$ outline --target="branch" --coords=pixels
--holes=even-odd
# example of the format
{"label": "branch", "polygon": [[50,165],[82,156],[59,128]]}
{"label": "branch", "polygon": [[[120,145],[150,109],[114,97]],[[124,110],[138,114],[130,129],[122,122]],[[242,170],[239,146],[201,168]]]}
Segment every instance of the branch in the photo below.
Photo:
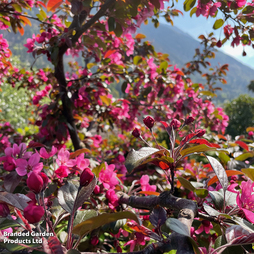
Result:
{"label": "branch", "polygon": [[151,210],[158,205],[164,207],[179,211],[178,218],[178,219],[188,227],[190,233],[190,229],[193,221],[195,216],[197,216],[198,212],[197,204],[194,201],[176,197],[171,194],[170,195],[170,191],[164,191],[158,197],[156,196],[149,196],[141,197],[133,196],[129,196],[126,194],[122,193],[118,193],[119,199],[118,203],[122,204],[126,204],[134,208],[144,209],[148,209]]}

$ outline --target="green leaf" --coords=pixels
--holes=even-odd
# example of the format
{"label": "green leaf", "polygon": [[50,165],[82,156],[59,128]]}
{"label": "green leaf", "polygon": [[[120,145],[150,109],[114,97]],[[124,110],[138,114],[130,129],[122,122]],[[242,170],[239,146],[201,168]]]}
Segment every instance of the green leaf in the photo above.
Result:
{"label": "green leaf", "polygon": [[196,0],[185,0],[184,5],[184,9],[185,11],[189,11],[193,6],[194,8],[194,6],[196,2]]}
{"label": "green leaf", "polygon": [[73,225],[75,226],[82,222],[86,221],[88,219],[98,216],[98,212],[95,210],[78,210],[75,218],[74,221]]}
{"label": "green leaf", "polygon": [[195,188],[189,181],[182,177],[178,177],[177,179],[179,180],[182,186],[191,191],[194,191],[195,189]]}
{"label": "green leaf", "polygon": [[116,26],[114,30],[114,32],[118,38],[119,37],[122,35],[123,31],[121,24],[120,25],[117,21]]}
{"label": "green leaf", "polygon": [[195,189],[194,192],[199,198],[203,198],[207,197],[208,193],[208,190],[204,188],[200,188],[202,189]]}
{"label": "green leaf", "polygon": [[124,81],[121,87],[122,94],[123,92],[124,94],[127,87],[128,83],[127,81],[126,81]]}
{"label": "green leaf", "polygon": [[23,222],[18,218],[17,220],[11,220],[4,218],[0,218],[0,230],[1,230],[11,227],[17,227],[21,225],[19,224]]}
{"label": "green leaf", "polygon": [[167,227],[176,232],[177,233],[184,235],[189,237],[190,235],[189,236],[189,231],[187,226],[177,219],[173,218],[168,218],[170,219],[167,219],[166,223],[165,223]]}
{"label": "green leaf", "polygon": [[245,168],[243,169],[240,170],[253,181],[254,181],[254,168]]}
{"label": "green leaf", "polygon": [[193,14],[196,13],[197,9],[197,7],[196,7],[192,8],[192,9],[190,13],[190,17],[192,17]]}
{"label": "green leaf", "polygon": [[116,27],[116,25],[115,18],[111,17],[108,19],[108,25],[109,31],[114,31]]}
{"label": "green leaf", "polygon": [[244,153],[240,155],[235,158],[235,160],[242,161],[243,161],[250,157],[253,157],[254,155],[253,153]]}
{"label": "green leaf", "polygon": [[214,24],[213,26],[213,30],[214,28],[215,30],[223,26],[224,22],[224,20],[222,19],[217,19]]}
{"label": "green leaf", "polygon": [[219,181],[222,186],[222,189],[223,187],[224,191],[226,191],[228,184],[228,178],[224,168],[219,161],[214,158],[210,156],[206,156],[214,171],[217,176]]}
{"label": "green leaf", "polygon": [[216,97],[218,96],[214,93],[210,91],[200,91],[199,94],[201,95],[214,97],[215,95]]}
{"label": "green leaf", "polygon": [[142,57],[138,55],[133,58],[133,62],[136,66],[137,65],[141,62],[142,62]]}
{"label": "green leaf", "polygon": [[243,228],[247,230],[252,233],[254,233],[254,225],[246,220],[242,218],[234,216],[233,219],[234,223],[235,222]]}
{"label": "green leaf", "polygon": [[185,156],[189,154],[198,153],[209,151],[213,151],[218,149],[214,147],[210,147],[204,144],[200,144],[202,145],[198,145],[191,147],[190,147],[186,149],[184,149],[180,152],[182,156]]}
{"label": "green leaf", "polygon": [[219,156],[218,156],[221,161],[226,164],[229,160],[230,162],[230,157],[223,152],[219,152]]}
{"label": "green leaf", "polygon": [[111,213],[105,213],[89,219],[79,224],[74,227],[72,233],[75,234],[79,235],[81,237],[87,234],[93,230],[98,228],[108,223],[109,223],[122,219],[130,219],[135,221],[139,224],[140,224],[139,220],[135,214],[128,211],[123,211],[125,212]]}
{"label": "green leaf", "polygon": [[20,5],[15,3],[13,3],[12,6],[15,10],[16,11],[22,13],[22,9]]}

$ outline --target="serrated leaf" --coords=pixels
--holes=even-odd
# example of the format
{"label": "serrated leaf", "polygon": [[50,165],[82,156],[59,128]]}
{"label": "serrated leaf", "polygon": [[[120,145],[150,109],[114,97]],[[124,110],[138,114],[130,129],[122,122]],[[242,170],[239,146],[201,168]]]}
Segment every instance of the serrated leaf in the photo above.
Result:
{"label": "serrated leaf", "polygon": [[74,227],[72,233],[75,234],[79,235],[81,237],[87,234],[93,230],[99,228],[99,227],[104,225],[104,224],[112,222],[117,220],[124,219],[130,219],[136,221],[139,225],[139,220],[135,214],[128,211],[123,211],[125,212],[111,213],[107,213],[99,215],[95,217],[89,219],[79,224]]}
{"label": "serrated leaf", "polygon": [[187,226],[177,219],[173,218],[168,218],[170,219],[167,219],[166,223],[165,223],[167,227],[176,232],[177,233],[184,235],[189,237],[190,235],[189,236],[189,231]]}
{"label": "serrated leaf", "polygon": [[58,191],[58,195],[57,198],[59,203],[64,210],[71,214],[73,209],[74,204],[78,191],[78,186],[75,185],[70,182],[66,182]]}
{"label": "serrated leaf", "polygon": [[226,191],[228,184],[228,179],[224,168],[220,163],[219,161],[214,158],[210,156],[206,156],[214,171],[218,178],[219,182],[220,182],[222,187],[224,191]]}
{"label": "serrated leaf", "polygon": [[214,24],[213,26],[213,30],[214,28],[215,30],[223,26],[224,22],[224,20],[222,19],[217,19]]}
{"label": "serrated leaf", "polygon": [[5,203],[17,208],[22,211],[28,206],[28,202],[29,202],[32,200],[26,196],[27,195],[16,193],[18,194],[14,194],[6,192],[0,192],[0,201],[5,202]]}

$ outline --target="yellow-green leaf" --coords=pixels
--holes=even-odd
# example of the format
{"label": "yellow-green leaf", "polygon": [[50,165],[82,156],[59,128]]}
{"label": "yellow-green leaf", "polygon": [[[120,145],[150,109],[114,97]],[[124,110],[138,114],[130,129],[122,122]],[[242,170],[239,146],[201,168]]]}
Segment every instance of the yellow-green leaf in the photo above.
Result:
{"label": "yellow-green leaf", "polygon": [[240,155],[235,158],[235,160],[242,161],[243,161],[250,157],[253,157],[254,155],[253,153],[244,153]]}
{"label": "yellow-green leaf", "polygon": [[199,145],[185,149],[180,152],[182,156],[189,155],[187,154],[197,153],[216,150],[219,148],[211,147],[210,147],[204,144],[200,144],[202,145]]}
{"label": "yellow-green leaf", "polygon": [[130,219],[136,221],[140,225],[139,220],[135,214],[131,212],[127,211],[123,211],[125,212],[111,213],[105,213],[89,219],[79,224],[74,227],[72,233],[75,234],[79,235],[81,237],[87,234],[93,230],[99,228],[99,227],[112,222],[122,219]]}
{"label": "yellow-green leaf", "polygon": [[245,168],[243,169],[240,170],[253,181],[254,181],[254,168]]}

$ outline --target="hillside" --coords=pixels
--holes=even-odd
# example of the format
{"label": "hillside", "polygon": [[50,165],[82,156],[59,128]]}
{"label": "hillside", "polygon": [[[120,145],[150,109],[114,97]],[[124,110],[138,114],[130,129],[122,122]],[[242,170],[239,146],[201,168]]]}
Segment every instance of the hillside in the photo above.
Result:
{"label": "hillside", "polygon": [[[192,59],[195,53],[195,49],[200,47],[200,43],[189,35],[183,32],[179,29],[170,25],[164,24],[160,24],[159,28],[155,28],[151,22],[147,25],[144,25],[137,31],[146,35],[146,39],[150,41],[155,47],[156,51],[157,51],[169,54],[169,58],[172,65],[177,64],[178,67],[182,67],[186,63]],[[217,86],[221,87],[224,90],[217,92],[218,96],[215,101],[222,102],[226,99],[231,99],[236,97],[244,93],[250,93],[247,88],[247,86],[254,77],[254,70],[220,51],[217,51],[215,59],[212,59],[211,62],[212,66],[218,65],[229,64],[229,70],[228,74],[225,78],[228,84],[224,85],[219,82]],[[202,82],[201,76],[197,74],[193,79],[194,82]]]}

